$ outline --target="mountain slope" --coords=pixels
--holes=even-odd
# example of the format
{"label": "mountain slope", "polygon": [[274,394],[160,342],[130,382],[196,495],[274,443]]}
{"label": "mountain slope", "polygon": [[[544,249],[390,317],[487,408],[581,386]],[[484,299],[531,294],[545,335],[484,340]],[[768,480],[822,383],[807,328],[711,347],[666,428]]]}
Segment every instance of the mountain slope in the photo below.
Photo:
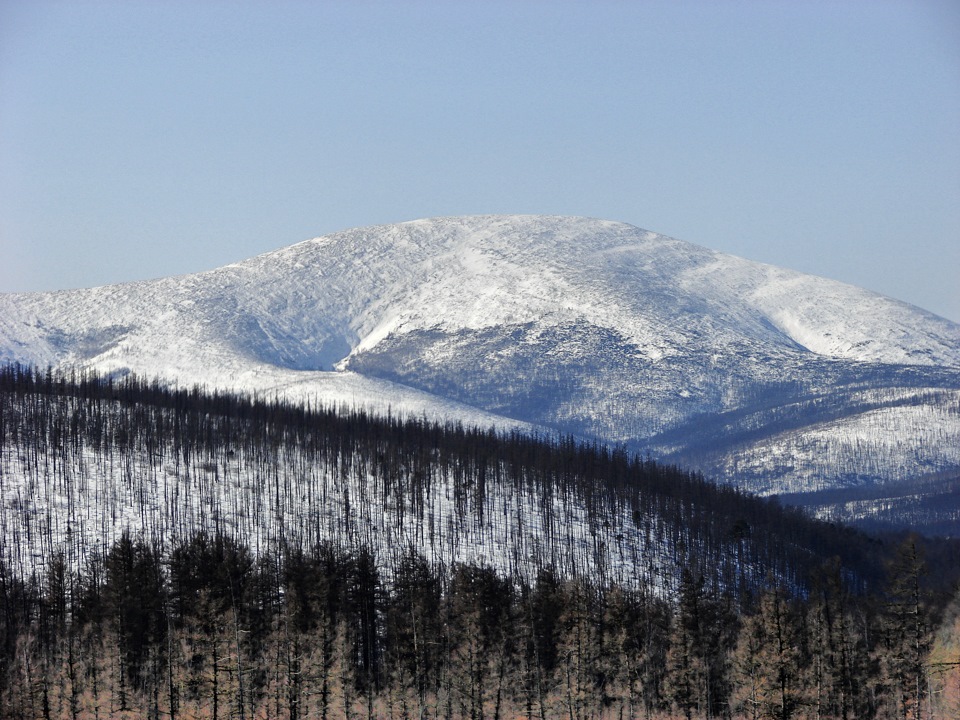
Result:
{"label": "mountain slope", "polygon": [[43,365],[92,367],[104,372],[144,374],[178,382],[390,408],[397,412],[483,424],[547,428],[623,443],[763,492],[801,491],[907,478],[912,473],[960,468],[960,326],[909,305],[848,285],[730,256],[619,223],[579,218],[522,216],[435,219],[339,232],[197,275],[68,292],[0,296],[0,359]]}

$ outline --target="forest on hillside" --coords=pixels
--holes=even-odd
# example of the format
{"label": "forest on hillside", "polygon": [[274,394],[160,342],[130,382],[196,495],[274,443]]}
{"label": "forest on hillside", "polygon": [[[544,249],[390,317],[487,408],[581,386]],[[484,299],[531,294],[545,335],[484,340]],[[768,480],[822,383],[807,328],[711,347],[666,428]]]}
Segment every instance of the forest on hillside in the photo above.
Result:
{"label": "forest on hillside", "polygon": [[410,718],[834,717],[838,718],[953,717],[960,708],[959,608],[950,602],[960,570],[957,543],[871,537],[625,452],[568,438],[537,438],[392,417],[376,418],[356,409],[296,406],[265,399],[174,389],[136,378],[115,379],[10,366],[0,369],[0,541],[0,717]]}

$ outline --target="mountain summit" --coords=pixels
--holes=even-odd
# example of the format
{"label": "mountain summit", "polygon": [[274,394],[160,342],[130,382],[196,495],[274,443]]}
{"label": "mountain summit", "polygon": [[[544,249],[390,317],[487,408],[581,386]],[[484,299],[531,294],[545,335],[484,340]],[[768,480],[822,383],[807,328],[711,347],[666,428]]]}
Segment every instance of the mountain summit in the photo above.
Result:
{"label": "mountain summit", "polygon": [[960,326],[910,305],[849,285],[727,255],[621,223],[573,217],[479,216],[431,219],[334,233],[207,272],[152,281],[62,292],[0,295],[0,360],[155,376],[170,382],[333,402],[482,424],[561,431],[625,445],[761,492],[801,492],[890,481],[960,469]]}

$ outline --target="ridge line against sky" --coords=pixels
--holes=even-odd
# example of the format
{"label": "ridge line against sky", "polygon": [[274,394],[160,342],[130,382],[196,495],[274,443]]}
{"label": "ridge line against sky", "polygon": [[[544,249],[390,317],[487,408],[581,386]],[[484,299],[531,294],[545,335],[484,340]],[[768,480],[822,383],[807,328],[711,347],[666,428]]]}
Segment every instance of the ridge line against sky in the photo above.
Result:
{"label": "ridge line against sky", "polygon": [[337,230],[437,216],[514,213],[588,216],[623,222],[735,255],[861,285],[960,322],[960,4],[951,0],[658,2],[249,2],[0,0],[0,292],[51,290],[131,281],[210,269]]}

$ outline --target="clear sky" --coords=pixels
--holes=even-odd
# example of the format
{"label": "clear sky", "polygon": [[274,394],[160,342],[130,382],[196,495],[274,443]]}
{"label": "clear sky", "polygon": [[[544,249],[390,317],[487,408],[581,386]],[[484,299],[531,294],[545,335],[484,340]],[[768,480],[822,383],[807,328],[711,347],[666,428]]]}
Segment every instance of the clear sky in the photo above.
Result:
{"label": "clear sky", "polygon": [[859,284],[960,321],[960,4],[954,0],[823,0],[672,2],[467,1],[323,2],[0,0],[0,291],[49,290],[143,279],[208,269],[340,229],[442,215],[520,213],[583,215],[621,221],[737,255]]}

